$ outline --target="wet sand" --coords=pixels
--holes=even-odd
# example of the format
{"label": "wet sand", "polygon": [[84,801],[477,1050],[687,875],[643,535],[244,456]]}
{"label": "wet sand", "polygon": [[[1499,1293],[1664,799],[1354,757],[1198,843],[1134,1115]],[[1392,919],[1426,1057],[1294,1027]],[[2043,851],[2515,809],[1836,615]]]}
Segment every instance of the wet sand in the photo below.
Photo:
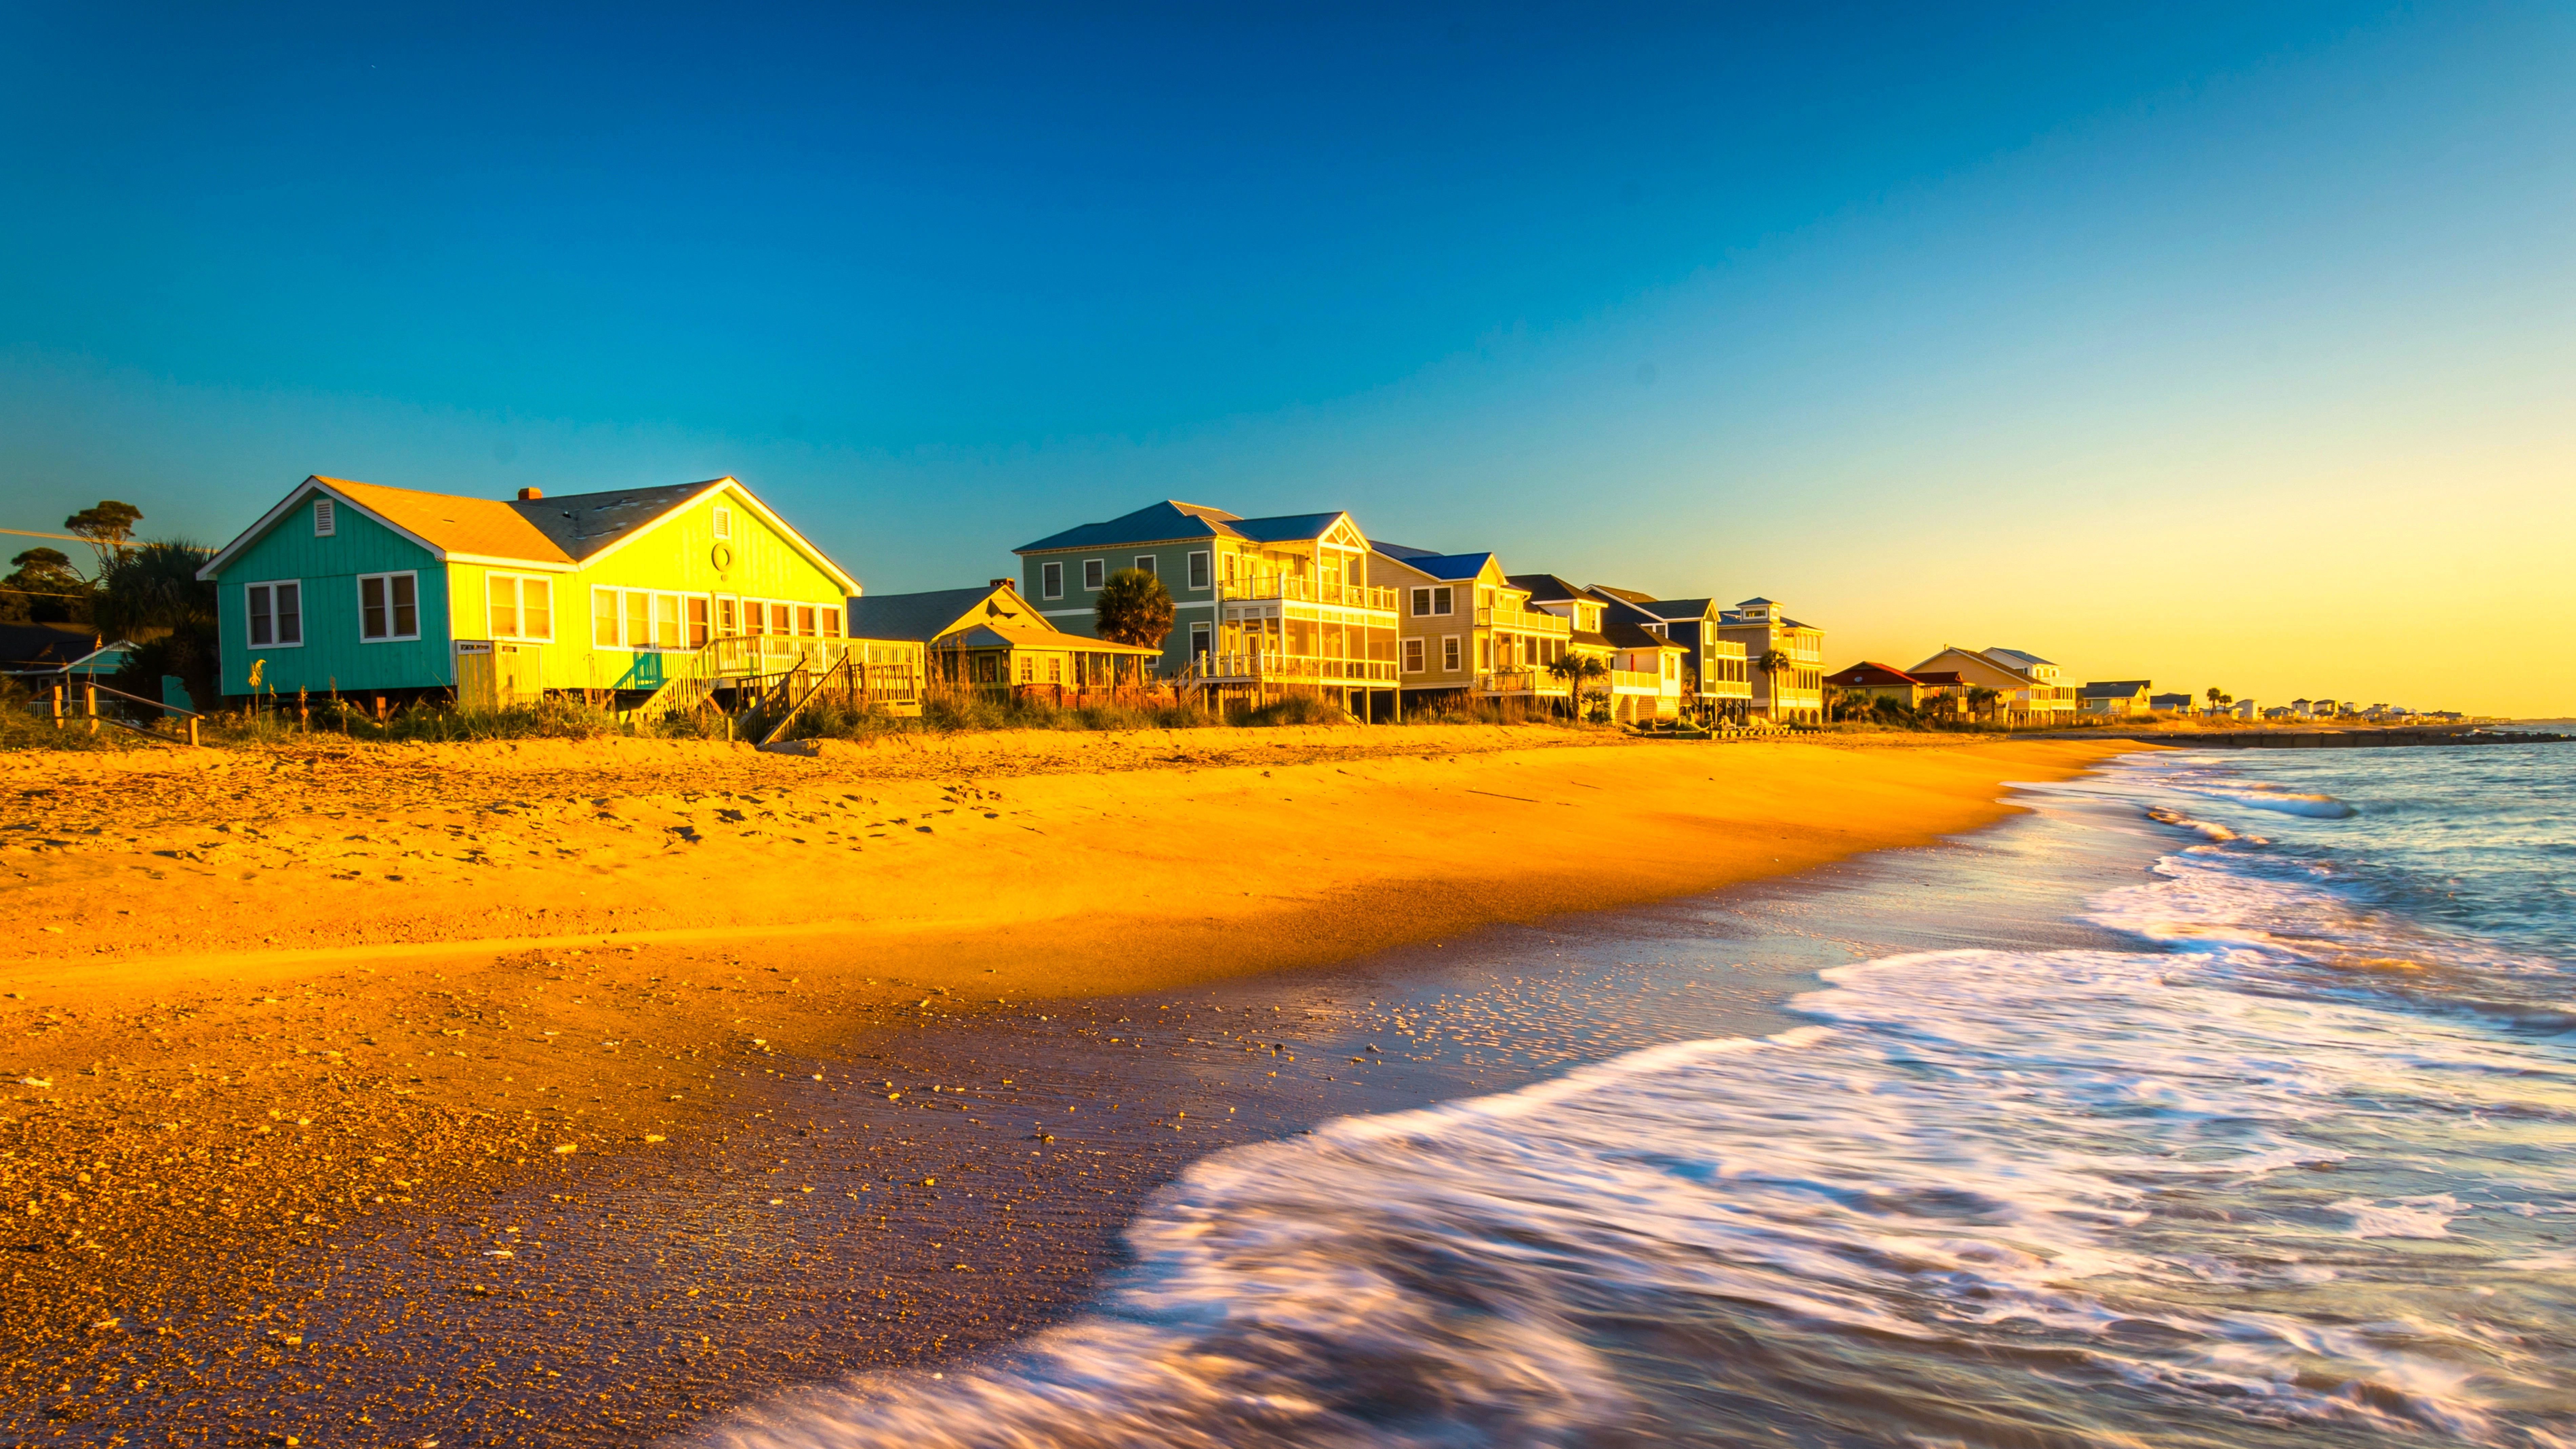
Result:
{"label": "wet sand", "polygon": [[1210,1148],[1368,1106],[1389,1051],[1348,1050],[1366,1007],[1331,995],[1235,1004],[1142,996],[1263,970],[1318,966],[1393,945],[1709,889],[1974,827],[2000,815],[1998,781],[2062,776],[2111,751],[2093,745],[1880,749],[1601,744],[1557,731],[1461,731],[1426,751],[1422,733],[1297,731],[996,751],[781,759],[693,746],[625,753],[300,751],[185,770],[13,757],[6,928],[38,947],[0,966],[10,1082],[0,1172],[18,1336],[0,1395],[9,1434],[37,1442],[641,1443],[772,1387],[845,1368],[925,1362],[1006,1342],[1085,1297],[1137,1195]]}

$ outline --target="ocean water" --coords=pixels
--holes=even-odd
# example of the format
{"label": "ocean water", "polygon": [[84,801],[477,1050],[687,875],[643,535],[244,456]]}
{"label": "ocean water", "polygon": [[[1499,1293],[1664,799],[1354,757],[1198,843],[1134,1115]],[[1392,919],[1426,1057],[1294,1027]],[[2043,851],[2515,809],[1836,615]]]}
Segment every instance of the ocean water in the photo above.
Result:
{"label": "ocean water", "polygon": [[1789,1445],[2048,1446],[2576,1445],[2576,866],[2576,748],[2532,747],[2135,756],[2081,781],[2030,789],[2060,831],[2147,817],[2169,838],[2150,871],[2084,904],[2105,945],[2053,950],[2023,944],[1913,952],[1828,968],[1771,1034],[1671,1042],[1584,1064],[1519,1090],[1325,1123],[1307,1134],[1213,1153],[1152,1197],[1127,1230],[1133,1257],[1088,1312],[1002,1353],[940,1371],[855,1376],[782,1394],[692,1433],[692,1442],[741,1446]]}

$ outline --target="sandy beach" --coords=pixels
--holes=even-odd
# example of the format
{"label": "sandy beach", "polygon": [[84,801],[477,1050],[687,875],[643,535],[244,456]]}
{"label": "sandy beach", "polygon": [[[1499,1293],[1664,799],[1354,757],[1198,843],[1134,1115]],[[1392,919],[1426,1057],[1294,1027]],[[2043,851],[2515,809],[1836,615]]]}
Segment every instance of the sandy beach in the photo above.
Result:
{"label": "sandy beach", "polygon": [[[477,1329],[582,1345],[577,1403],[563,1362],[482,1374],[479,1443],[640,1442],[814,1366],[912,1362],[1007,1338],[1081,1297],[1134,1196],[1208,1148],[1261,1135],[1331,1105],[1308,1016],[1159,1018],[1151,1053],[1133,1019],[1145,995],[1775,877],[1993,822],[2006,781],[2064,778],[2125,747],[2102,743],[1635,744],[1572,731],[1468,728],[979,736],[791,757],[698,743],[361,748],[328,739],[263,753],[5,756],[8,958],[0,967],[7,1092],[0,1173],[21,1339],[0,1395],[62,1443],[150,1430],[186,1442],[366,1442],[403,1382],[456,1366],[427,1347],[475,1314],[510,1313]],[[643,1293],[606,1264],[515,1287],[521,1249],[649,1188],[684,1216],[717,1185],[766,1179],[782,1212],[829,1196],[842,1209],[721,1280]],[[795,1311],[771,1311],[809,1257],[879,1270]],[[857,1143],[826,1184],[798,1155],[836,1132]],[[1086,1046],[1013,1055],[1024,1026]],[[638,1252],[662,1223],[621,1223]]]}

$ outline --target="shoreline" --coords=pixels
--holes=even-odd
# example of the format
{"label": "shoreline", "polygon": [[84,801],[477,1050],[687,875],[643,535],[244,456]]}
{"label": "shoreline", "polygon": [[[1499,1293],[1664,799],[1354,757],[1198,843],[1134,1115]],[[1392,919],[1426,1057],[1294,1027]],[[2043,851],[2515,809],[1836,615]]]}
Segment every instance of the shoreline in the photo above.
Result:
{"label": "shoreline", "polygon": [[[61,950],[0,968],[13,1067],[50,1080],[5,1109],[10,1194],[58,1195],[20,1275],[49,1304],[8,1397],[169,1325],[179,1346],[219,1330],[198,1299],[254,1303],[306,1327],[252,1345],[258,1373],[283,1374],[336,1295],[289,1311],[283,1291],[321,1257],[389,1232],[435,1236],[514,1204],[663,1174],[769,1140],[785,1104],[880,1115],[889,1175],[869,1193],[944,1201],[926,1112],[998,1110],[936,1089],[1011,1042],[1011,1020],[1086,1022],[1095,1036],[1124,1037],[1101,1012],[1151,993],[1316,967],[1478,931],[1703,893],[1974,829],[2004,816],[2002,780],[2067,777],[2131,746],[1770,744],[1693,752],[1688,744],[1530,744],[1515,731],[1390,752],[1269,738],[1172,756],[1168,740],[1028,753],[1018,774],[956,761],[715,761],[732,779],[572,769],[545,760],[411,804],[400,781],[367,802],[370,845],[424,881],[411,925],[435,924],[456,865],[399,853],[552,807],[584,855],[508,874],[603,892],[601,929],[401,941],[361,910],[342,939],[306,946],[241,940],[313,929],[283,900],[247,922],[212,909],[246,881],[311,868],[260,856],[292,849],[299,817],[273,812],[228,865],[158,869],[163,914],[200,917],[214,952]],[[1236,1132],[1122,1115],[1099,1160],[1067,1166],[1049,1190],[1085,1210],[1054,1215],[1038,1292],[1014,1289],[1015,1313],[1073,1300],[1115,1247],[1104,1210]],[[22,941],[51,893],[133,863],[151,836],[208,835],[204,805],[332,804],[329,770],[290,766],[219,790],[157,791],[112,850],[52,852],[66,876],[29,888],[24,854],[6,918]],[[703,902],[652,903],[674,877],[714,882],[759,865],[809,870],[849,849],[838,826],[896,822],[927,835],[861,834],[856,856],[874,871],[866,911],[692,921]],[[961,1292],[930,1263],[948,1244],[880,1220],[885,1265],[911,1276],[891,1301],[944,1302]],[[1189,883],[1210,865],[1200,829],[1178,848],[1124,822],[1174,819],[1269,843],[1263,856],[1214,856],[1228,896]],[[1183,1113],[1184,1082],[1152,1090],[1126,1065],[1055,1097],[1138,1096],[1121,1111]],[[946,1350],[905,1330],[934,1312],[916,1305],[878,1327],[888,1363]],[[343,907],[386,892],[317,874],[313,893]],[[1095,832],[1077,849],[1009,840],[1005,830]],[[470,923],[536,921],[523,895]],[[678,836],[729,809],[739,835]],[[866,821],[825,814],[834,795],[864,797]],[[499,1287],[466,1283],[440,1290],[483,1305]],[[1355,825],[1358,850],[1315,820]],[[1089,928],[1087,941],[1053,939],[1067,920]],[[1708,763],[1681,780],[1675,750]],[[923,1047],[954,1027],[954,1049]]]}

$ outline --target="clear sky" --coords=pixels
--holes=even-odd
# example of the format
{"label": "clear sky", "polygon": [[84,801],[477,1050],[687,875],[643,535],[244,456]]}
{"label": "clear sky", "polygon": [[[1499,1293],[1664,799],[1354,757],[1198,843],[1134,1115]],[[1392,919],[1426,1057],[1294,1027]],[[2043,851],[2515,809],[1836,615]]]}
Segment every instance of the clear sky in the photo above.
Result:
{"label": "clear sky", "polygon": [[1421,547],[1500,550],[1508,567],[1683,596],[1773,596],[1827,630],[1831,659],[1912,664],[1946,643],[2027,648],[2084,677],[2541,715],[2576,707],[2576,8],[2263,4],[1466,8],[1322,7],[656,8],[145,7],[21,1],[0,16],[0,522],[40,530],[104,495],[139,504],[149,532],[223,541],[308,472],[489,497],[740,476],[879,592],[970,583],[1011,570],[1010,546],[1168,496],[1252,514],[1348,507],[1370,533]]}

